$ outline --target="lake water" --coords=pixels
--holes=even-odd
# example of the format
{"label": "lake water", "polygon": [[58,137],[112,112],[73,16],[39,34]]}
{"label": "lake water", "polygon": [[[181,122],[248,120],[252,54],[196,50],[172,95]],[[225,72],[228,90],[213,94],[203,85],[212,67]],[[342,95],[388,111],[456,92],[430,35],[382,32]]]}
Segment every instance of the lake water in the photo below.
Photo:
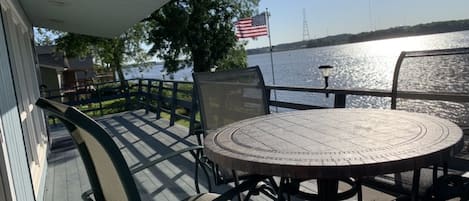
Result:
{"label": "lake water", "polygon": [[[465,47],[469,47],[469,31],[447,33],[391,39],[315,48],[278,52],[273,53],[274,70],[276,85],[318,87],[322,87],[324,81],[318,69],[319,65],[330,65],[334,66],[332,74],[329,79],[329,86],[333,88],[356,89],[376,89],[391,90],[394,67],[401,51],[423,50]],[[307,94],[295,92],[278,92],[278,100],[325,106],[331,106],[333,102],[333,96],[327,98],[322,94]],[[390,98],[356,97],[347,97],[347,107],[361,107],[390,108]],[[249,66],[259,65],[267,85],[272,84],[272,76],[270,54],[248,55],[248,62]],[[141,77],[148,78],[162,78],[162,66],[154,66],[141,74],[135,69],[128,71],[126,75],[129,78]],[[190,68],[174,74],[174,80],[192,80]],[[465,92],[469,92],[469,85],[466,91]],[[419,77],[416,83],[420,83]]]}
{"label": "lake water", "polygon": [[[333,72],[329,80],[329,86],[333,88],[356,89],[379,89],[390,90],[392,86],[393,73],[398,56],[403,51],[438,49],[462,47],[469,47],[469,31],[458,32],[391,39],[317,48],[304,49],[282,52],[277,52],[273,54],[274,62],[274,72],[277,85],[298,86],[306,86],[323,87],[324,81],[318,69],[319,65],[330,65],[334,66]],[[333,100],[328,100],[324,96],[304,95],[306,97],[300,97],[294,93],[278,93],[279,99],[296,102],[305,103],[313,103],[328,106],[332,106]],[[267,84],[272,84],[272,74],[270,60],[270,54],[249,55],[248,60],[249,65],[258,65],[261,67],[265,80]],[[357,106],[378,107],[389,108],[390,104],[389,100],[379,98],[361,97],[355,97],[347,101],[347,105],[351,107]]]}

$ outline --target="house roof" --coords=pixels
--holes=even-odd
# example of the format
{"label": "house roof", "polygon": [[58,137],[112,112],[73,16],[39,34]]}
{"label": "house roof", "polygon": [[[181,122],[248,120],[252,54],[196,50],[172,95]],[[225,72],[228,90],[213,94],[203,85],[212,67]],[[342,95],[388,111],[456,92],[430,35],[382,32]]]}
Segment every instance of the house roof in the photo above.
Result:
{"label": "house roof", "polygon": [[36,46],[36,52],[38,56],[39,61],[39,65],[43,67],[54,68],[62,69],[66,67],[70,70],[82,70],[86,71],[89,70],[93,70],[93,57],[89,56],[82,58],[66,58],[63,52],[55,52],[55,46]]}
{"label": "house roof", "polygon": [[112,37],[120,35],[134,24],[148,16],[153,12],[162,6],[170,0],[78,0],[19,0],[26,14],[33,25],[39,27],[50,28],[63,31],[103,37]]}

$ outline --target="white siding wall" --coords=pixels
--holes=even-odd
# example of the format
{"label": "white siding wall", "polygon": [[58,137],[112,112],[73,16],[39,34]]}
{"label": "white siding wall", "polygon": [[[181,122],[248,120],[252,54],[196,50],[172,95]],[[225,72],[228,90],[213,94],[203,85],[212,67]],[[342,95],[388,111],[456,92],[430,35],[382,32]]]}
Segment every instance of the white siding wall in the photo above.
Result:
{"label": "white siding wall", "polygon": [[4,165],[8,176],[8,181],[2,177],[3,182],[10,185],[6,188],[11,191],[12,199],[20,201],[41,200],[47,165],[46,158],[47,142],[44,115],[34,104],[39,96],[39,90],[37,76],[38,65],[35,61],[35,56],[33,52],[32,35],[32,28],[18,6],[17,2],[0,0],[1,8],[0,49],[0,94],[2,94],[0,109],[0,122],[3,126],[4,141],[3,146],[4,160],[0,162],[0,167]]}

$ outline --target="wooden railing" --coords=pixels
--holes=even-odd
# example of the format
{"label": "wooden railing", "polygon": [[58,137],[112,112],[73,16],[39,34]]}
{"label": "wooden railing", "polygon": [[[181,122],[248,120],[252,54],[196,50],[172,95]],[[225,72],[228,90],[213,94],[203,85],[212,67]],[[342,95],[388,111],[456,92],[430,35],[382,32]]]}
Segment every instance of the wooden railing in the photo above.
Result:
{"label": "wooden railing", "polygon": [[[151,111],[155,112],[157,119],[161,118],[162,112],[169,113],[170,117],[170,125],[173,126],[177,119],[184,119],[190,121],[190,132],[194,129],[198,122],[196,121],[197,105],[193,98],[195,94],[192,89],[193,82],[164,80],[154,79],[134,79],[132,80],[127,80],[123,86],[119,82],[101,83],[90,86],[84,86],[66,90],[61,89],[55,90],[43,91],[43,96],[72,105],[81,106],[80,109],[85,112],[94,112],[99,111],[100,115],[107,114],[106,110],[110,108],[121,108],[116,111],[129,110],[139,108],[145,108],[146,112]],[[445,101],[469,104],[469,94],[439,92],[437,93],[427,92],[399,91],[398,87],[399,81],[399,74],[405,59],[412,58],[434,59],[436,61],[442,60],[440,57],[456,55],[469,55],[469,48],[455,48],[453,49],[446,49],[419,51],[402,52],[397,61],[394,71],[392,88],[388,90],[342,89],[327,88],[283,86],[266,86],[267,93],[269,98],[272,91],[279,92],[285,91],[290,92],[329,94],[334,94],[334,102],[333,107],[340,108],[346,107],[347,99],[348,96],[364,96],[386,98],[390,98],[391,102],[390,109],[396,109],[397,99],[408,99],[438,101]],[[269,105],[276,107],[294,109],[300,110],[305,109],[316,109],[325,107],[311,104],[294,103],[290,101],[274,100],[270,100]],[[110,104],[108,103],[120,99],[122,104]],[[98,107],[94,107],[93,104],[98,104]],[[435,70],[440,67],[435,66]]]}
{"label": "wooden railing", "polygon": [[[443,101],[448,101],[462,103],[469,103],[469,95],[465,94],[445,93],[440,92],[438,93],[414,92],[408,91],[402,91],[394,95],[392,91],[380,90],[358,89],[340,89],[328,88],[328,89],[312,87],[303,87],[281,86],[266,86],[266,88],[269,92],[273,90],[282,91],[293,91],[300,92],[315,93],[334,94],[334,108],[346,108],[346,98],[350,95],[361,96],[384,97],[406,99],[426,100]],[[325,108],[319,106],[298,104],[287,102],[278,101],[270,100],[270,105],[281,107],[293,109],[306,109]]]}
{"label": "wooden railing", "polygon": [[[132,80],[127,80],[127,87],[122,87],[119,82],[112,82],[96,84],[92,86],[85,86],[71,90],[56,90],[42,91],[47,98],[59,101],[71,105],[82,107],[82,111],[87,113],[99,111],[99,115],[101,116],[106,114],[105,110],[115,107],[121,108],[116,112],[144,108],[148,114],[149,110],[155,113],[157,119],[161,118],[162,113],[168,113],[170,126],[173,126],[177,119],[183,119],[189,121],[189,130],[191,131],[198,126],[197,115],[197,105],[193,98],[193,82],[152,79],[134,79]],[[448,101],[464,103],[469,103],[469,95],[461,94],[456,94],[409,92],[401,92],[394,95],[391,90],[342,89],[309,87],[277,86],[266,86],[268,96],[273,90],[282,91],[325,94],[334,94],[334,103],[333,107],[339,108],[343,108],[347,107],[346,102],[348,96],[370,96],[374,97],[431,100]],[[312,104],[303,104],[283,101],[281,100],[270,100],[269,104],[276,107],[300,110],[325,108],[325,107]],[[104,102],[120,100],[121,104],[112,104],[109,106],[105,106]],[[98,103],[98,107],[87,108],[86,105],[92,105]],[[58,91],[61,95],[51,96],[46,96]]]}
{"label": "wooden railing", "polygon": [[[190,122],[190,130],[192,131],[194,128],[196,109],[196,104],[193,100],[193,83],[186,81],[158,80],[160,79],[138,79],[138,90],[137,95],[138,99],[137,103],[148,112],[149,111],[155,111],[157,120],[161,118],[161,113],[164,112],[170,114],[169,122],[172,127],[177,119],[183,119]],[[177,112],[177,108],[183,111],[184,112]]]}
{"label": "wooden railing", "polygon": [[115,105],[109,106],[102,106],[107,101],[113,101],[118,99],[131,97],[137,95],[132,90],[136,85],[132,83],[137,80],[127,80],[128,85],[127,87],[121,86],[120,82],[109,82],[99,83],[91,85],[83,85],[78,87],[57,89],[47,90],[41,91],[42,96],[47,98],[53,100],[66,104],[74,106],[80,106],[92,104],[99,104],[99,107],[92,107],[91,109],[87,109],[79,108],[85,113],[99,111],[102,117],[103,111],[107,109],[111,109],[115,108]]}
{"label": "wooden railing", "polygon": [[[77,107],[81,110],[94,116],[102,116],[107,114],[129,110],[144,108],[148,114],[149,111],[155,112],[157,119],[161,118],[162,113],[168,113],[171,127],[179,119],[183,119],[190,122],[190,129],[192,130],[194,126],[192,119],[195,119],[195,104],[192,100],[193,95],[192,86],[192,82],[166,80],[152,79],[133,79],[125,81],[127,84],[121,85],[121,82],[109,82],[64,89],[45,90],[41,92],[43,97]],[[111,113],[106,110],[113,110]],[[105,104],[110,102],[112,104]]]}

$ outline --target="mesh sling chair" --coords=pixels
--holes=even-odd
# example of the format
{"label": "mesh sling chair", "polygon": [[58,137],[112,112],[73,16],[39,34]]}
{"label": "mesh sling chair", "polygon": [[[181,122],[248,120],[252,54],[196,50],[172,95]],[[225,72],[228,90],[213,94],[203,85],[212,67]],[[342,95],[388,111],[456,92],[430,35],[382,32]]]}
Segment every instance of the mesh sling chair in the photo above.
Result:
{"label": "mesh sling chair", "polygon": [[[80,111],[73,107],[42,98],[39,98],[36,105],[46,111],[51,115],[61,120],[66,128],[70,133],[73,140],[77,147],[84,164],[92,189],[82,194],[82,199],[86,201],[140,201],[141,198],[132,175],[158,163],[186,152],[191,152],[196,161],[195,166],[200,165],[197,155],[202,148],[201,146],[193,146],[170,153],[155,160],[149,163],[130,170],[122,154],[110,135],[95,121]],[[203,193],[188,198],[185,200],[227,200],[236,195],[237,191],[241,191],[249,189],[256,184],[248,183],[236,189],[231,189],[222,195],[211,193]],[[196,191],[198,191],[198,184],[196,181]]]}
{"label": "mesh sling chair", "polygon": [[[420,51],[402,52],[396,64],[392,89],[393,95],[391,101],[391,109],[406,110],[406,111],[426,113],[444,118],[452,121],[460,126],[465,134],[469,134],[469,101],[467,95],[469,95],[469,86],[465,80],[469,75],[469,48],[458,48],[454,49],[447,49]],[[457,158],[449,160],[449,171],[447,164],[437,164],[433,167],[423,168],[413,171],[403,172],[392,174],[379,176],[365,179],[364,183],[373,188],[377,188],[382,191],[386,191],[397,196],[404,195],[403,198],[411,196],[415,199],[422,198],[426,200],[430,199],[428,196],[434,193],[435,188],[431,188],[432,184],[437,183],[437,178],[442,175],[446,175],[448,172],[453,175],[459,175],[469,170],[469,166],[466,160],[461,160]],[[455,160],[459,162],[455,164],[450,163]],[[451,181],[446,179],[441,179],[441,181]],[[442,184],[436,184],[442,189]]]}
{"label": "mesh sling chair", "polygon": [[[202,145],[203,138],[207,133],[230,123],[257,116],[269,114],[269,108],[263,78],[258,66],[244,69],[214,72],[207,72],[193,73],[193,77],[196,93],[198,104],[200,109],[201,125],[201,129],[195,129],[194,133],[197,137],[199,144]],[[215,185],[225,184],[233,182],[239,186],[239,180],[245,180],[253,175],[244,172],[228,170],[220,167],[209,162],[214,176],[214,181]],[[270,192],[264,191],[264,194],[271,197],[274,189],[265,188],[260,188],[262,191],[267,189]]]}
{"label": "mesh sling chair", "polygon": [[[193,78],[198,98],[199,103],[202,129],[196,130],[198,137],[199,144],[202,145],[203,138],[207,133],[230,123],[253,117],[269,114],[268,96],[266,91],[262,74],[258,66],[248,68],[216,72],[208,72],[194,73]],[[248,173],[224,169],[215,164],[211,164],[212,170],[215,177],[215,184],[223,184],[233,182],[237,185],[240,180],[244,180],[252,176]],[[293,180],[286,178],[281,179],[282,186],[289,186],[281,192],[283,192],[307,198],[315,198],[315,194],[303,194],[299,190],[301,180]],[[276,184],[273,178],[269,178],[267,185],[260,186],[258,190],[271,198],[275,199],[273,193],[279,192],[279,188]],[[356,186],[351,179],[345,179],[344,181],[354,187],[346,192],[340,194],[341,198],[345,199],[354,195],[357,190]]]}

